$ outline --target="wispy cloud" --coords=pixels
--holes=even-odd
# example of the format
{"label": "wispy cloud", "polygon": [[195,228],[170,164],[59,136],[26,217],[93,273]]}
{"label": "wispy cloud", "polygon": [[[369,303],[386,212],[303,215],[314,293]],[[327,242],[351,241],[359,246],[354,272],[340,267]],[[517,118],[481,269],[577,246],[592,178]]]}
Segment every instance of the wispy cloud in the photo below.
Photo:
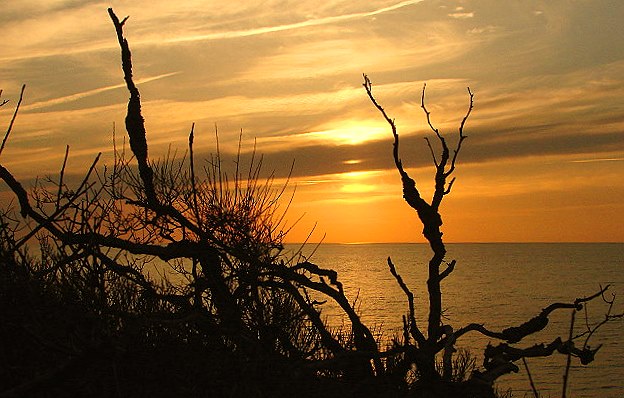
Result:
{"label": "wispy cloud", "polygon": [[[26,111],[35,110],[48,107],[72,102],[91,96],[116,89],[121,88],[126,86],[125,83],[103,87],[102,87],[73,94],[44,101],[38,102],[22,107],[22,110]],[[164,74],[156,76],[135,80],[135,84],[142,84],[180,74],[178,72],[173,72]]]}
{"label": "wispy cloud", "polygon": [[420,3],[425,0],[407,0],[389,6],[370,11],[311,19],[293,23],[242,30],[238,30],[223,32],[216,32],[212,33],[178,37],[165,40],[165,42],[171,43],[197,41],[237,38],[291,30],[337,23],[345,21],[374,16]]}
{"label": "wispy cloud", "polygon": [[606,162],[611,162],[624,161],[624,158],[598,158],[594,159],[588,159],[574,160],[570,161],[573,163],[587,163]]}
{"label": "wispy cloud", "polygon": [[455,13],[451,13],[447,15],[450,16],[450,17],[458,19],[467,19],[475,17],[473,12],[457,12]]}

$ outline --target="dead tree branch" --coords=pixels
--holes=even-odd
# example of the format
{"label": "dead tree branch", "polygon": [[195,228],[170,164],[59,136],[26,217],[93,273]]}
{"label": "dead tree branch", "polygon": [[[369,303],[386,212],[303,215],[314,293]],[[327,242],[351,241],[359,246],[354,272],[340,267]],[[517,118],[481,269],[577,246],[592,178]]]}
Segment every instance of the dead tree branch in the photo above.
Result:
{"label": "dead tree branch", "polygon": [[[1,144],[0,145],[0,155],[1,155],[9,136],[11,132],[19,110],[21,104],[23,99],[23,95],[25,90],[26,85],[24,84],[21,89],[19,99],[14,111],[13,115],[9,124],[6,131]],[[9,100],[4,100],[0,106],[5,105]]]}
{"label": "dead tree branch", "polygon": [[125,122],[130,141],[130,147],[136,158],[138,163],[140,175],[144,185],[147,202],[153,205],[158,203],[154,187],[153,178],[153,171],[148,162],[148,151],[145,124],[141,111],[140,93],[133,80],[131,53],[127,40],[123,37],[123,27],[128,18],[126,16],[121,22],[110,7],[108,12],[115,27],[119,44],[121,48],[122,67],[127,87],[130,93],[130,98],[128,103],[127,114]]}
{"label": "dead tree branch", "polygon": [[[408,310],[409,308],[408,317],[409,321],[407,326],[408,328],[408,335],[412,336],[420,346],[425,344],[426,339],[418,327],[416,321],[415,317],[414,296],[397,271],[390,257],[388,257],[387,261],[391,274],[396,278],[397,282],[407,297],[408,301]],[[407,340],[405,343],[407,344]]]}

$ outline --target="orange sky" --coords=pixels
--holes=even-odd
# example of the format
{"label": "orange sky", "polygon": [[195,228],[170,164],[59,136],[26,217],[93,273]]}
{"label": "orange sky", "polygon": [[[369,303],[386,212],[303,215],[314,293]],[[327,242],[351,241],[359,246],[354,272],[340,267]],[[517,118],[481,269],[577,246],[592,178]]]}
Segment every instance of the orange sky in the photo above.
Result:
{"label": "orange sky", "polygon": [[[197,157],[214,151],[214,125],[218,126],[223,151],[234,151],[240,130],[244,130],[244,148],[251,150],[255,138],[267,169],[282,178],[295,160],[292,184],[297,190],[287,218],[292,222],[303,216],[288,240],[301,242],[316,223],[312,241],[341,242],[422,242],[420,223],[401,198],[400,180],[391,159],[391,133],[361,87],[363,72],[373,80],[376,97],[396,121],[402,140],[402,159],[426,198],[431,194],[433,167],[424,136],[430,135],[420,104],[420,91],[425,81],[433,123],[452,140],[468,103],[466,85],[475,93],[475,109],[464,130],[468,137],[459,159],[456,184],[442,206],[445,238],[451,242],[526,241],[624,241],[624,26],[624,2],[542,1],[502,2],[497,0],[447,1],[440,0],[312,1],[291,2],[275,0],[254,4],[244,0],[216,1],[124,1],[8,0],[2,4],[3,49],[0,55],[1,89],[14,106],[22,83],[28,84],[25,99],[11,138],[0,162],[24,182],[59,170],[67,143],[71,146],[69,170],[79,176],[99,150],[110,163],[112,125],[123,126],[128,95],[123,85],[116,38],[106,10],[111,5],[120,16],[131,15],[125,30],[134,55],[135,76],[141,90],[152,158],[164,155],[169,145],[184,153],[191,122],[195,122]],[[12,112],[11,104],[0,109],[0,120],[7,124]],[[6,185],[0,188],[6,199]]]}

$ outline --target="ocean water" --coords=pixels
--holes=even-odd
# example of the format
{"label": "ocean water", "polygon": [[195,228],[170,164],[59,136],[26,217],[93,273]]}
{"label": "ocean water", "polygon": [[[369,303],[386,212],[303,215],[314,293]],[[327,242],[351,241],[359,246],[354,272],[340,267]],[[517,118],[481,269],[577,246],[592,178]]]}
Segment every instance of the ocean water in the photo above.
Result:
{"label": "ocean water", "polygon": [[[442,284],[445,322],[456,329],[472,322],[482,323],[492,330],[499,330],[525,322],[553,302],[572,302],[575,298],[588,296],[598,291],[601,285],[612,284],[606,296],[617,295],[612,313],[622,313],[624,309],[624,244],[620,243],[538,243],[511,244],[495,243],[491,244],[447,244],[447,261],[457,259],[455,270]],[[415,296],[417,322],[426,330],[426,268],[431,252],[427,244],[361,244],[356,245],[322,244],[311,257],[311,261],[322,267],[337,270],[349,300],[356,302],[364,322],[387,338],[400,333],[402,325],[401,317],[408,309],[405,296],[388,270],[386,259],[390,256],[398,271]],[[579,398],[624,398],[624,320],[617,320],[601,327],[589,342],[590,346],[603,345],[594,362],[585,367],[573,358],[569,382],[568,396]],[[528,358],[528,366],[535,383],[543,397],[560,397],[566,357],[560,354],[547,358]],[[559,310],[552,314],[548,329],[527,338],[517,347],[526,347],[541,342],[549,342],[557,336],[568,337],[571,310]],[[526,371],[519,361],[520,373],[502,376],[497,384],[500,390],[513,389],[515,397],[529,396],[530,387]],[[599,299],[589,303],[587,321],[583,311],[577,313],[575,333],[582,333],[591,324],[603,320],[607,306]],[[457,348],[469,348],[481,364],[483,349],[492,339],[470,332],[459,340]],[[335,308],[328,305],[323,314],[333,326],[346,321]],[[309,255],[315,247],[304,247],[303,253]],[[298,246],[287,246],[292,250]]]}

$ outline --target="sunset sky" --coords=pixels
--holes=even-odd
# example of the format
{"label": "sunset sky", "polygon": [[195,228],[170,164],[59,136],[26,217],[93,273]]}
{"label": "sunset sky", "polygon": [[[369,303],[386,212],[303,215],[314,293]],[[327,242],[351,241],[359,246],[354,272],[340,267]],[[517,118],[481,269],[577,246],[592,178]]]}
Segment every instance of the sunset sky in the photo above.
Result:
{"label": "sunset sky", "polygon": [[0,6],[2,41],[0,56],[0,87],[10,103],[0,109],[2,130],[8,124],[22,84],[27,85],[24,101],[12,135],[0,160],[17,178],[30,184],[36,176],[58,173],[67,143],[71,146],[69,172],[79,176],[101,150],[105,164],[111,162],[113,123],[121,137],[128,95],[123,83],[117,39],[106,8],[112,6],[119,17],[131,16],[124,29],[133,51],[135,77],[141,91],[152,160],[165,154],[169,145],[184,154],[191,123],[195,122],[197,158],[215,151],[214,129],[217,125],[223,151],[234,151],[242,128],[244,151],[251,151],[255,138],[267,170],[285,178],[294,159],[292,185],[297,190],[286,220],[291,223],[303,216],[287,239],[301,242],[316,222],[312,241],[341,242],[423,242],[419,220],[402,200],[400,180],[392,162],[392,134],[362,88],[362,72],[370,76],[377,99],[395,120],[402,138],[402,161],[426,197],[431,196],[433,165],[424,137],[432,135],[419,104],[423,83],[427,82],[427,100],[433,123],[453,142],[468,105],[467,85],[475,94],[475,108],[464,130],[468,137],[459,158],[456,184],[442,206],[445,238],[448,242],[624,241],[624,1],[377,0],[282,1],[213,0],[157,1],[4,0]]}

